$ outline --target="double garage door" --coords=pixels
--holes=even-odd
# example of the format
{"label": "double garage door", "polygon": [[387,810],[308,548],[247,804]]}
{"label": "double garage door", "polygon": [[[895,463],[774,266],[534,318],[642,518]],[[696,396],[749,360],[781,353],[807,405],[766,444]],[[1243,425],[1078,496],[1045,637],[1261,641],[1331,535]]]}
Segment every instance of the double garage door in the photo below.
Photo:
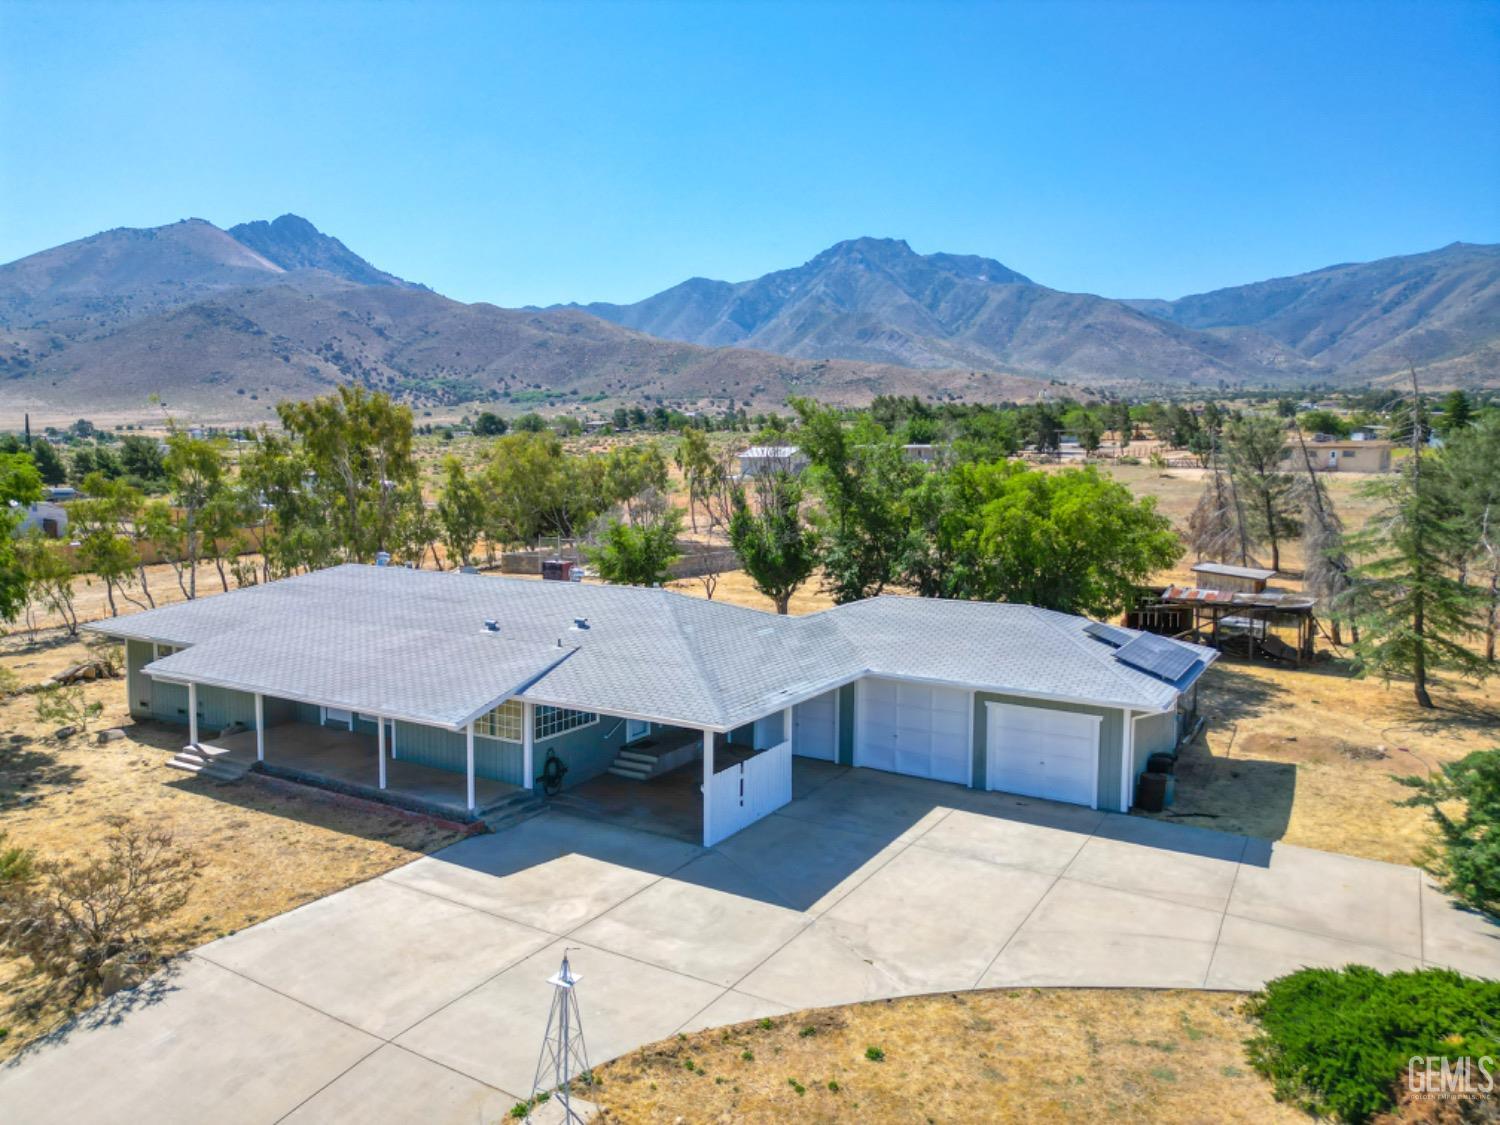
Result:
{"label": "double garage door", "polygon": [[[970,784],[972,705],[969,691],[875,678],[860,681],[854,765],[962,784]],[[988,789],[1096,807],[1100,717],[1043,707],[991,702],[986,704],[986,785]]]}
{"label": "double garage door", "polygon": [[963,690],[868,677],[860,683],[854,765],[933,779],[966,784],[970,781],[971,695]]}

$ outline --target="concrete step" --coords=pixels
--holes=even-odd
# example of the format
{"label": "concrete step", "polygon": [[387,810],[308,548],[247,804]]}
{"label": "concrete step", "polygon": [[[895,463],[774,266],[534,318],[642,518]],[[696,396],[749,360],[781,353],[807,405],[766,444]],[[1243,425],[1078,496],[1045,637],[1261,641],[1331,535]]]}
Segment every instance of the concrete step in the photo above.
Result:
{"label": "concrete step", "polygon": [[618,764],[629,763],[637,763],[649,767],[653,767],[657,764],[658,756],[628,749],[623,749],[618,752],[616,762]]}
{"label": "concrete step", "polygon": [[652,772],[648,769],[634,768],[627,764],[617,764],[609,767],[607,772],[612,775],[634,781],[643,781],[650,778]]}
{"label": "concrete step", "polygon": [[200,746],[189,746],[180,751],[167,763],[168,767],[216,781],[236,781],[243,777],[250,767],[224,758],[225,751],[220,750],[210,753],[202,752],[208,749]]}

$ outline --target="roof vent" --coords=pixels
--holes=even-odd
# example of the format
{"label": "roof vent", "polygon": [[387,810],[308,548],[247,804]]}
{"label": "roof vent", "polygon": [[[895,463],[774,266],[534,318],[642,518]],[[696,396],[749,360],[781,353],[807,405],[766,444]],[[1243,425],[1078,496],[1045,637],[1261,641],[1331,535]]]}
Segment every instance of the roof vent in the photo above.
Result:
{"label": "roof vent", "polygon": [[498,620],[492,619],[485,619],[484,624],[485,630],[489,632],[499,632],[500,628]]}
{"label": "roof vent", "polygon": [[573,623],[571,627],[573,631],[587,631],[590,627],[587,617],[577,617],[573,619]]}

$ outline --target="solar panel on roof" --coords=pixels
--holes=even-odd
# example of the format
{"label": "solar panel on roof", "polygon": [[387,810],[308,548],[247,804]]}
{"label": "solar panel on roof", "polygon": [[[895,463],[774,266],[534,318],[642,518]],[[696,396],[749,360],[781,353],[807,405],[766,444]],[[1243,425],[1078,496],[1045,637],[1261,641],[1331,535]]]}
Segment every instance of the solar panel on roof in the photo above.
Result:
{"label": "solar panel on roof", "polygon": [[1166,639],[1150,634],[1143,634],[1115,652],[1115,658],[1123,663],[1169,682],[1175,682],[1197,662],[1198,656],[1193,651]]}
{"label": "solar panel on roof", "polygon": [[1091,622],[1083,627],[1086,633],[1117,648],[1124,646],[1134,639],[1134,635],[1121,628],[1104,623],[1096,622]]}

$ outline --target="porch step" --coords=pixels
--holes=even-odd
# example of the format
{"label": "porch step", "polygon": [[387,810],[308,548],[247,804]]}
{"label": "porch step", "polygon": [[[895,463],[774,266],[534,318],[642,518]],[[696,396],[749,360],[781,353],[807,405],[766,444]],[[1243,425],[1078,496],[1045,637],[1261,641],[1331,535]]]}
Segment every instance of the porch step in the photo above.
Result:
{"label": "porch step", "polygon": [[644,781],[663,771],[660,755],[636,749],[623,748],[618,753],[616,758],[606,772],[612,775],[634,781]]}
{"label": "porch step", "polygon": [[627,763],[621,763],[617,759],[617,763],[609,767],[607,771],[609,774],[630,780],[643,781],[652,776],[653,771],[652,767]]}
{"label": "porch step", "polygon": [[540,790],[523,790],[486,807],[478,818],[492,832],[513,826],[538,815],[547,809]]}
{"label": "porch step", "polygon": [[241,779],[250,769],[249,764],[236,762],[226,757],[229,751],[220,748],[189,744],[167,762],[168,767],[216,781],[231,782]]}
{"label": "porch step", "polygon": [[637,763],[648,769],[656,765],[658,758],[654,755],[633,750],[627,748],[619,751],[616,760],[616,764]]}

